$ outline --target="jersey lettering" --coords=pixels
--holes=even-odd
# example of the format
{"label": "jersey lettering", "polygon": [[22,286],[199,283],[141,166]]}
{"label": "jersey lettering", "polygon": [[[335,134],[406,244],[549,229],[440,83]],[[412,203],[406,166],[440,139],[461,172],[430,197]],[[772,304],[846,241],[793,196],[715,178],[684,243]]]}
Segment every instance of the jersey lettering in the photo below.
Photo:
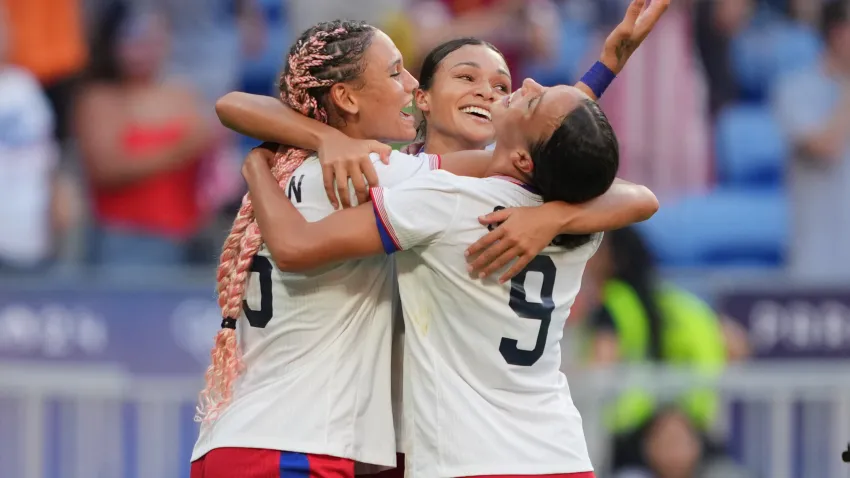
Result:
{"label": "jersey lettering", "polygon": [[257,328],[265,328],[268,324],[273,316],[273,302],[271,274],[273,267],[269,259],[263,256],[257,255],[253,259],[250,270],[251,273],[257,273],[260,287],[260,310],[255,310],[251,309],[247,301],[243,299],[242,303],[242,307],[248,321],[251,326]]}
{"label": "jersey lettering", "polygon": [[302,183],[305,176],[301,175],[297,177],[293,176],[290,181],[287,188],[287,196],[290,200],[300,204],[302,201]]}

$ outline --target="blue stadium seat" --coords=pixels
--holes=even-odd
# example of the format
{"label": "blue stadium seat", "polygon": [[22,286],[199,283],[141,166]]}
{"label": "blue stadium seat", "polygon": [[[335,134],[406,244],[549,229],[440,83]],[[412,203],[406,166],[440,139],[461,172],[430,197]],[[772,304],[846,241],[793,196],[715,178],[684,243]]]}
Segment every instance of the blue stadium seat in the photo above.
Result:
{"label": "blue stadium seat", "polygon": [[788,223],[786,199],[783,191],[777,189],[767,190],[756,190],[732,188],[720,188],[706,195],[688,197],[671,204],[664,204],[654,218],[640,226],[662,265],[689,267],[714,266],[758,266],[773,267],[781,265],[788,237]]}
{"label": "blue stadium seat", "polygon": [[777,185],[781,184],[785,161],[788,153],[787,144],[769,109],[755,105],[734,105],[723,110],[717,120],[715,142],[719,182],[724,185],[750,186]]}
{"label": "blue stadium seat", "polygon": [[816,32],[809,28],[795,23],[776,19],[768,15],[762,17],[761,21],[756,21],[733,40],[731,46],[731,61],[744,99],[755,100],[763,100],[777,77],[785,73],[810,66],[817,62],[822,46],[821,42]]}

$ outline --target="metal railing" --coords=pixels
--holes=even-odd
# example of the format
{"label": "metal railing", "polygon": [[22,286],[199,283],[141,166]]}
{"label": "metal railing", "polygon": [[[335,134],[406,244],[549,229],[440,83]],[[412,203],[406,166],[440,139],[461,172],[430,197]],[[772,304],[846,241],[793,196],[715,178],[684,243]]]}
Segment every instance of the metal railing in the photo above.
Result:
{"label": "metal railing", "polygon": [[[197,430],[192,418],[200,377],[152,378],[133,376],[120,368],[98,365],[51,365],[0,361],[0,478],[188,478],[188,458]],[[742,463],[763,478],[850,478],[850,465],[841,462],[841,453],[850,439],[850,366],[834,363],[774,363],[731,368],[715,379],[701,377],[688,370],[667,368],[622,368],[600,371],[570,371],[571,390],[584,419],[584,429],[600,478],[604,478],[609,438],[601,417],[605,404],[623,391],[638,386],[664,400],[698,384],[716,387],[724,405],[715,431],[725,438],[737,436],[735,450]]]}

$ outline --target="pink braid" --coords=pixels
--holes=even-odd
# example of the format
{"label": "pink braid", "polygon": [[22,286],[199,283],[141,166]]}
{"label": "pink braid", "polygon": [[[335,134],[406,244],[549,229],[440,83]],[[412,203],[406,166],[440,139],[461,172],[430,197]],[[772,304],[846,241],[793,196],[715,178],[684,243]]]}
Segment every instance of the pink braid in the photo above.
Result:
{"label": "pink braid", "polygon": [[[262,238],[248,194],[246,194],[231,230],[224,243],[217,273],[218,302],[224,318],[236,319],[242,315],[242,303],[252,260],[262,247]],[[205,422],[214,420],[231,401],[233,384],[244,369],[235,329],[224,327],[217,333],[211,355],[211,363],[205,374],[206,387],[200,394],[195,420]],[[283,79],[287,91],[282,98],[290,107],[306,115],[312,113],[315,118],[327,124],[327,113],[309,93],[310,89],[332,85],[332,80],[319,80],[310,74],[310,67],[320,66],[332,56],[322,54],[327,38],[345,32],[344,28],[328,32],[319,32],[301,45],[296,54],[289,56],[289,72]],[[293,173],[310,154],[306,150],[281,146],[275,155],[271,171],[283,189]]]}

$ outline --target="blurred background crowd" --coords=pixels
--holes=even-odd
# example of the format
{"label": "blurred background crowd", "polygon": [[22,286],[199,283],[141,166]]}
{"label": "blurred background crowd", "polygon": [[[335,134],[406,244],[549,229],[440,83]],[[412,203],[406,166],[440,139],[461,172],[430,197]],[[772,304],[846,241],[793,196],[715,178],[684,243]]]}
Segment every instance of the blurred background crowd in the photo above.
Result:
{"label": "blurred background crowd", "polygon": [[[476,36],[491,41],[505,53],[516,86],[527,75],[543,84],[574,83],[595,60],[607,33],[623,16],[625,0],[127,0],[0,0],[0,406],[0,478],[188,476],[187,456],[195,435],[191,406],[218,319],[211,289],[217,254],[244,189],[239,169],[243,155],[257,142],[225,130],[214,117],[214,100],[232,89],[271,95],[285,54],[296,35],[318,21],[343,17],[366,20],[392,36],[413,74],[429,49],[452,36]],[[850,436],[850,376],[844,367],[850,355],[850,18],[847,2],[838,0],[672,0],[671,8],[601,101],[621,141],[621,177],[649,186],[661,199],[661,211],[644,225],[610,233],[590,264],[565,335],[564,362],[602,478],[828,478],[850,476],[839,455]]]}

